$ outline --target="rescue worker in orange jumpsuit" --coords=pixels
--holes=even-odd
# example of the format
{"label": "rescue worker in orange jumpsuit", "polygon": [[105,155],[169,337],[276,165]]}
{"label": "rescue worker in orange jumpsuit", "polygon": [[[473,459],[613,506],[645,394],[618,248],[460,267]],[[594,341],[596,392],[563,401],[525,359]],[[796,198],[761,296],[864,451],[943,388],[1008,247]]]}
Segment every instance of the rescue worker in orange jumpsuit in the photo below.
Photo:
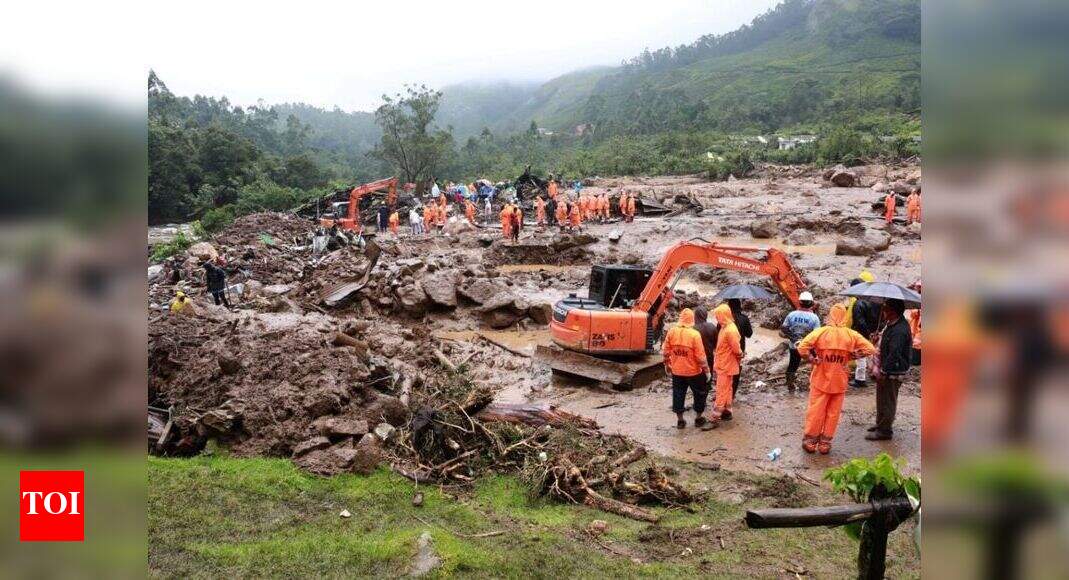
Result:
{"label": "rescue worker in orange jumpsuit", "polygon": [[509,239],[512,235],[512,208],[511,204],[506,204],[501,211],[499,215],[502,228],[503,236],[505,239]]}
{"label": "rescue worker in orange jumpsuit", "polygon": [[713,313],[719,329],[716,348],[714,356],[714,369],[716,376],[716,395],[713,413],[712,427],[716,427],[721,419],[729,421],[732,417],[733,386],[734,376],[740,373],[740,364],[743,354],[741,343],[741,335],[737,328],[730,308],[728,304],[722,303],[714,309]]}
{"label": "rescue worker in orange jumpsuit", "polygon": [[684,416],[686,395],[688,390],[693,394],[693,409],[696,415],[695,426],[700,427],[708,422],[703,415],[706,406],[708,393],[708,364],[701,336],[694,326],[695,317],[693,311],[688,308],[680,312],[678,324],[667,332],[662,348],[666,372],[672,377],[672,408],[677,417],[677,428],[682,429],[686,427]]}
{"label": "rescue worker in orange jumpsuit", "polygon": [[475,225],[476,223],[475,219],[476,209],[475,205],[469,199],[465,199],[465,216],[471,225]]}
{"label": "rescue worker in orange jumpsuit", "polygon": [[921,205],[920,188],[915,188],[907,198],[906,203],[908,223],[921,222]]}
{"label": "rescue worker in orange jumpsuit", "polygon": [[629,194],[628,198],[626,210],[626,220],[628,223],[632,222],[635,214],[635,198],[633,194]]}
{"label": "rescue worker in orange jumpsuit", "polygon": [[610,204],[609,199],[607,193],[603,193],[600,198],[599,209],[601,218],[603,222],[607,222],[610,218]]}
{"label": "rescue worker in orange jumpsuit", "polygon": [[546,216],[545,203],[541,196],[537,195],[535,201],[536,217],[536,221],[537,225],[541,227],[545,225],[546,220]]}
{"label": "rescue worker in orange jumpsuit", "polygon": [[444,228],[447,218],[447,204],[444,203],[438,206],[437,213],[437,224],[439,228]]}
{"label": "rescue worker in orange jumpsuit", "polygon": [[831,308],[826,325],[811,331],[798,345],[797,350],[802,357],[809,359],[813,366],[810,378],[810,394],[806,413],[802,446],[807,453],[818,451],[822,454],[828,454],[839,420],[849,377],[847,364],[850,360],[873,355],[877,351],[872,343],[855,331],[845,326],[846,308],[839,303]]}
{"label": "rescue worker in orange jumpsuit", "polygon": [[621,192],[619,199],[618,206],[619,213],[622,218],[626,216],[627,206],[627,197],[628,197],[626,193]]}
{"label": "rescue worker in orange jumpsuit", "polygon": [[895,215],[896,205],[897,200],[894,192],[889,192],[885,198],[884,202],[885,210],[885,220],[888,225],[891,224]]}
{"label": "rescue worker in orange jumpsuit", "polygon": [[548,192],[548,196],[552,199],[556,199],[558,194],[558,188],[557,184],[555,180],[551,178],[548,184],[547,188]]}
{"label": "rescue worker in orange jumpsuit", "polygon": [[555,215],[557,223],[562,231],[566,228],[568,224],[569,210],[567,202],[563,200],[558,202]]}
{"label": "rescue worker in orange jumpsuit", "polygon": [[577,231],[581,231],[582,227],[582,223],[583,219],[579,202],[574,202],[571,204],[570,217],[570,226]]}
{"label": "rescue worker in orange jumpsuit", "polygon": [[398,230],[400,218],[398,213],[395,209],[390,215],[388,220],[389,228],[392,234],[396,237],[398,236]]}
{"label": "rescue worker in orange jumpsuit", "polygon": [[437,207],[433,204],[428,204],[423,206],[423,217],[424,233],[428,233],[430,232],[434,222],[434,215]]}

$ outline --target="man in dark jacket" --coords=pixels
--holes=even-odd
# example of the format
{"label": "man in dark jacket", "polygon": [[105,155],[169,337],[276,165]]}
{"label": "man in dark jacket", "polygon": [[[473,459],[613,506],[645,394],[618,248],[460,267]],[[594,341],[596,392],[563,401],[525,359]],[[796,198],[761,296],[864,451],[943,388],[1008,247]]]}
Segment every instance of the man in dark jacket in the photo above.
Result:
{"label": "man in dark jacket", "polygon": [[[746,340],[753,336],[753,329],[750,321],[747,315],[743,312],[740,299],[732,298],[726,301],[732,313],[733,318],[741,337],[740,344],[744,354],[746,350]],[[740,372],[733,377],[733,397],[737,395],[737,391],[740,385],[741,367]]]}
{"label": "man in dark jacket", "polygon": [[[875,303],[856,298],[850,310],[851,323],[850,327],[868,340],[872,340],[878,326],[880,313],[880,305]],[[868,358],[861,358],[856,361],[856,369],[854,378],[850,382],[851,386],[857,388],[866,386],[868,378]],[[864,282],[863,278],[856,278],[850,281],[851,286]]]}
{"label": "man in dark jacket", "polygon": [[210,261],[205,261],[204,266],[206,273],[206,282],[208,291],[210,292],[216,305],[223,304],[229,309],[231,307],[226,295],[226,274],[223,269]]}
{"label": "man in dark jacket", "polygon": [[694,328],[698,331],[701,336],[707,359],[708,368],[713,369],[714,356],[717,343],[719,327],[716,324],[708,321],[708,311],[704,306],[700,306],[694,309],[695,319]]}
{"label": "man in dark jacket", "polygon": [[384,234],[387,230],[390,211],[388,206],[385,203],[379,206],[377,217],[377,231]]}
{"label": "man in dark jacket", "polygon": [[545,207],[547,223],[549,225],[556,225],[556,215],[557,203],[554,198],[549,198],[547,202]]}
{"label": "man in dark jacket", "polygon": [[870,428],[866,440],[887,440],[892,438],[893,434],[892,428],[896,412],[898,395],[903,376],[909,371],[911,363],[912,332],[904,316],[905,305],[901,300],[887,300],[881,311],[887,323],[879,340],[879,376],[877,380],[876,394],[877,398],[876,425]]}

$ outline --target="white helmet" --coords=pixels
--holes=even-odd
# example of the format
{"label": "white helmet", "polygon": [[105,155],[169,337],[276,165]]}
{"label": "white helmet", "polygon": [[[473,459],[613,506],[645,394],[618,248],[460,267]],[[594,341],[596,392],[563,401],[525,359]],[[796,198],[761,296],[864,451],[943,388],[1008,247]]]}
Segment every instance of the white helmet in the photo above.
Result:
{"label": "white helmet", "polygon": [[799,301],[803,303],[810,303],[814,302],[813,295],[808,291],[802,291],[799,296]]}

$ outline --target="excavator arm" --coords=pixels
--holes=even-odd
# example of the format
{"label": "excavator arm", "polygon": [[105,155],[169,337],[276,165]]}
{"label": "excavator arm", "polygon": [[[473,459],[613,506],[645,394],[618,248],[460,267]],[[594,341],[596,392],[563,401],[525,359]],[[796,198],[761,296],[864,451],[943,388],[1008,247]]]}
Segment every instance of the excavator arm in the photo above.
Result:
{"label": "excavator arm", "polygon": [[336,224],[343,229],[358,231],[362,230],[362,224],[359,205],[363,196],[369,193],[383,189],[387,189],[387,204],[392,209],[396,203],[396,191],[398,180],[395,176],[357,186],[350,191],[347,213],[345,218],[334,220],[326,220],[322,222],[325,227]]}
{"label": "excavator arm", "polygon": [[[650,328],[656,328],[661,321],[671,296],[670,284],[681,270],[696,264],[708,265],[713,267],[765,275],[769,276],[778,290],[797,308],[799,304],[799,293],[807,287],[801,277],[791,264],[786,254],[780,250],[772,248],[727,247],[702,240],[682,241],[667,250],[632,309],[649,313]],[[763,260],[747,256],[747,254],[765,254]]]}

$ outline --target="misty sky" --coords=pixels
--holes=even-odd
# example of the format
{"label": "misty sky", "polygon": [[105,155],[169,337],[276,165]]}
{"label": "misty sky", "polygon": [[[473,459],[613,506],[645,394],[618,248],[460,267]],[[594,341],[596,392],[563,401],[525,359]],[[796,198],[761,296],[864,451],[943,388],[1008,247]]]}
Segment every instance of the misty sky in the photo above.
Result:
{"label": "misty sky", "polygon": [[[226,96],[236,104],[296,102],[354,110],[373,110],[384,92],[394,92],[410,81],[437,87],[460,82],[498,79],[541,81],[575,69],[595,65],[614,65],[644,49],[691,42],[703,34],[730,32],[779,2],[775,0],[680,0],[640,1],[546,0],[516,3],[505,0],[303,2],[246,2],[194,0],[180,3],[132,2],[117,22],[92,2],[58,8],[45,2],[12,4],[8,9],[9,23],[49,17],[49,37],[34,36],[33,27],[9,27],[0,43],[0,63],[33,86],[54,91],[78,91],[126,101],[144,92],[144,77],[151,66],[176,94]],[[92,24],[103,20],[137,32],[115,32]],[[148,10],[145,24],[130,20],[129,13]],[[48,11],[63,9],[63,19],[50,19]],[[130,78],[139,78],[137,93],[130,93]]]}

